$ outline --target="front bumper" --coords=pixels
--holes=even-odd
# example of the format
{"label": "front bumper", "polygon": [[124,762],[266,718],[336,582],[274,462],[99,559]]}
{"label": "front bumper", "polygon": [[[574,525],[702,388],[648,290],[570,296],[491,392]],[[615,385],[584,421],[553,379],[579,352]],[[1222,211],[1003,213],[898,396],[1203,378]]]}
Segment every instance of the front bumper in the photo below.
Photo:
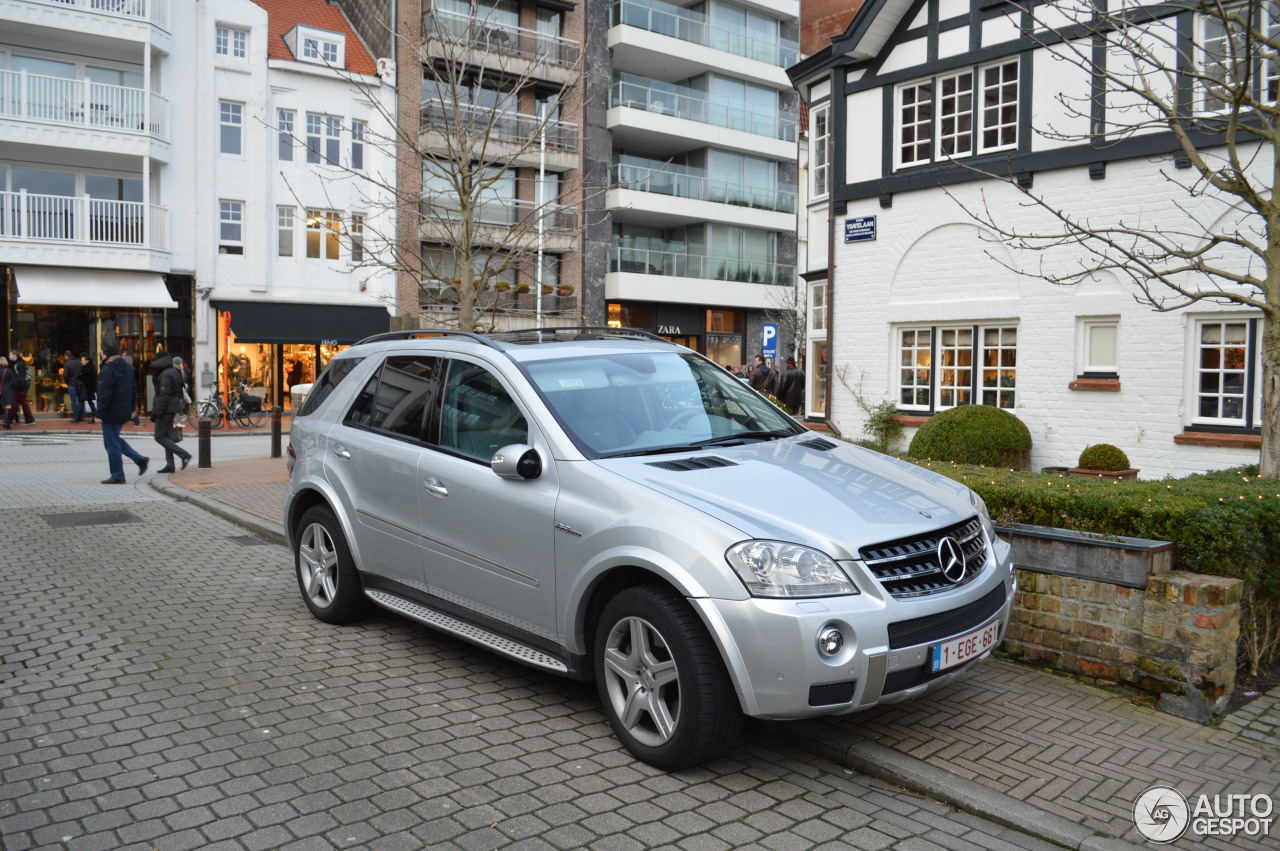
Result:
{"label": "front bumper", "polygon": [[[715,636],[736,686],[744,712],[750,716],[779,720],[852,713],[879,704],[899,701],[935,689],[991,652],[939,673],[929,672],[931,647],[999,620],[998,646],[1007,629],[1015,586],[1007,547],[996,547],[997,559],[978,578],[955,591],[917,599],[879,598],[870,594],[819,599],[787,600],[756,598],[741,600],[692,599]],[[844,636],[844,646],[831,657],[819,653],[817,636],[830,625]]]}

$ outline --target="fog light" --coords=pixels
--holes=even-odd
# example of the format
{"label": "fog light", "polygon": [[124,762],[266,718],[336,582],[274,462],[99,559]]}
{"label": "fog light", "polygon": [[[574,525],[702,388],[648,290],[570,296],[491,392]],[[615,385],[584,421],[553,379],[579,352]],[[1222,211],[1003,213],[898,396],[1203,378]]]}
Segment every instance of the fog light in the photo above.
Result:
{"label": "fog light", "polygon": [[828,625],[819,632],[817,641],[819,651],[822,655],[829,656],[834,656],[843,648],[844,640],[842,633],[836,627]]}

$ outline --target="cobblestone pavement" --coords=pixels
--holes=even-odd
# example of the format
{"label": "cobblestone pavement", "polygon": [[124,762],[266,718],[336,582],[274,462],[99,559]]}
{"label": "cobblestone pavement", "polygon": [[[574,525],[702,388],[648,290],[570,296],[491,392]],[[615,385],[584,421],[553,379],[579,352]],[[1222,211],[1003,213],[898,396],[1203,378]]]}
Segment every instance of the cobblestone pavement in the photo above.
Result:
{"label": "cobblestone pavement", "polygon": [[[749,727],[739,746],[706,767],[675,774],[660,773],[631,759],[612,736],[591,688],[517,665],[389,615],[344,628],[312,619],[298,597],[289,552],[189,503],[174,501],[147,487],[154,473],[123,488],[95,484],[106,464],[100,440],[0,440],[0,468],[8,507],[0,531],[5,592],[0,598],[0,844],[8,851],[24,849],[179,849],[640,848],[1035,848],[1050,847],[1028,836],[847,769],[778,740],[763,724]],[[265,440],[214,440],[219,460],[247,452],[246,468],[262,470]]]}

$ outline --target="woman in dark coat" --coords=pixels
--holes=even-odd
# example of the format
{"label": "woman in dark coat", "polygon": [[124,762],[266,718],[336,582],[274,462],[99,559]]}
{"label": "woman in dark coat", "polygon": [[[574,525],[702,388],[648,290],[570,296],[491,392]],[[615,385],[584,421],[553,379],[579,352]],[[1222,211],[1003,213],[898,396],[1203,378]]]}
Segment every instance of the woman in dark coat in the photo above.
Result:
{"label": "woman in dark coat", "polygon": [[94,424],[97,413],[96,401],[97,383],[97,370],[87,353],[81,355],[81,369],[79,375],[79,396],[81,408],[86,404],[89,406],[89,422]]}
{"label": "woman in dark coat", "polygon": [[16,402],[16,374],[10,366],[7,358],[0,356],[0,408],[3,408],[3,429],[11,429],[11,413],[10,409]]}

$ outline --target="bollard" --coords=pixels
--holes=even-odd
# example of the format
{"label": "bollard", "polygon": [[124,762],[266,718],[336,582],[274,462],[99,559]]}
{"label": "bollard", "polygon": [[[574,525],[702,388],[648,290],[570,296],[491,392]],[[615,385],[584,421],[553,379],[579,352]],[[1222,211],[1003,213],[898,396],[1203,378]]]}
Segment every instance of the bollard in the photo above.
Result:
{"label": "bollard", "polygon": [[198,468],[205,469],[211,468],[211,433],[212,421],[206,417],[198,420]]}
{"label": "bollard", "polygon": [[282,418],[282,411],[281,407],[277,405],[272,408],[271,417],[271,458],[277,458],[281,457],[281,440]]}

